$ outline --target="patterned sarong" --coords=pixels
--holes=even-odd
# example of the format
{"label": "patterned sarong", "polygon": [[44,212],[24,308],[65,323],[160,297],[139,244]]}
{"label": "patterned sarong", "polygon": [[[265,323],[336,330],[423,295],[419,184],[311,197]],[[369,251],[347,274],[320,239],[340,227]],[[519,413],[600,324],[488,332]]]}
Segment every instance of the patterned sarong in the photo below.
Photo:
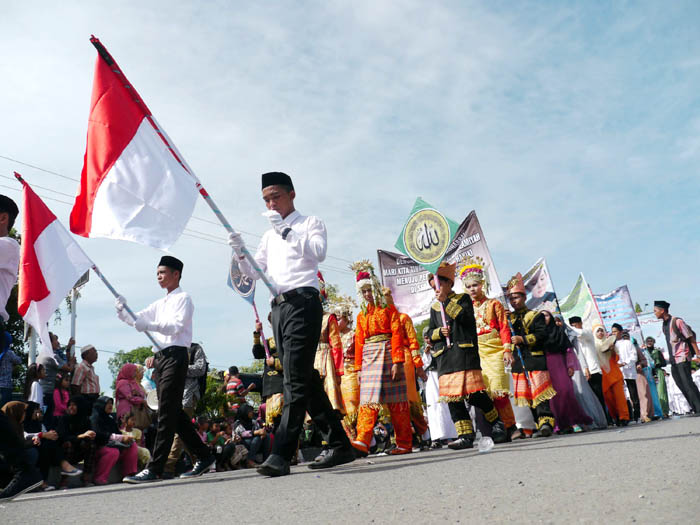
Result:
{"label": "patterned sarong", "polygon": [[454,402],[464,400],[471,394],[485,389],[485,387],[481,370],[465,370],[441,375],[438,380],[439,386],[440,402]]}
{"label": "patterned sarong", "polygon": [[503,354],[503,346],[497,329],[490,332],[479,336],[478,341],[479,353],[484,383],[487,391],[492,398],[497,398],[510,394],[509,378],[504,369]]}
{"label": "patterned sarong", "polygon": [[346,414],[346,422],[351,425],[355,424],[357,420],[357,413],[359,406],[360,386],[359,388],[358,375],[354,368],[354,362],[351,363],[346,360],[344,370],[344,374],[341,378],[341,390],[343,402]]}
{"label": "patterned sarong", "polygon": [[392,361],[390,340],[375,342],[366,342],[363,348],[362,361],[362,369],[360,383],[360,405],[369,405],[379,409],[381,404],[390,403],[399,403],[407,401],[407,389],[403,366],[399,366],[399,373],[396,381],[392,381],[391,375]]}
{"label": "patterned sarong", "polygon": [[548,371],[530,371],[529,376],[532,386],[528,382],[525,373],[513,373],[513,387],[514,391],[515,405],[534,408],[542,402],[552,398],[557,394],[551,383],[550,375]]}

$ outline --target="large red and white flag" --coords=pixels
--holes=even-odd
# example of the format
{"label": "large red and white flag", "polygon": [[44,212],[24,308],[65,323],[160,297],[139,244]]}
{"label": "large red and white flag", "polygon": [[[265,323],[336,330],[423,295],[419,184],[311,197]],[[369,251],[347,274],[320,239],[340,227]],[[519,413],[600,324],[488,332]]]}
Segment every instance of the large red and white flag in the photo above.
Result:
{"label": "large red and white flag", "polygon": [[88,125],[87,142],[79,192],[70,216],[70,228],[73,233],[86,237],[102,237],[132,241],[166,250],[177,240],[192,215],[197,195],[197,180],[187,169],[182,157],[159,126],[146,105],[111,56],[94,36],[91,40],[98,51]]}
{"label": "large red and white flag", "polygon": [[23,213],[19,276],[18,303],[18,312],[38,333],[45,347],[50,346],[47,323],[57,308],[81,276],[93,266],[92,262],[57,218],[27,184],[23,179]]}

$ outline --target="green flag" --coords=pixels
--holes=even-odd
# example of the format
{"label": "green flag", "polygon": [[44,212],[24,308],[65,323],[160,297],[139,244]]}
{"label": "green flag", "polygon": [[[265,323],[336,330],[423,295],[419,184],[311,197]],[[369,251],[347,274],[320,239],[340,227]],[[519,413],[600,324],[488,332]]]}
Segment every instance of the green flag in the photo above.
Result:
{"label": "green flag", "polygon": [[412,259],[421,266],[430,272],[435,273],[458,229],[459,225],[445,216],[419,197],[416,201],[411,212],[395,245],[398,250]]}

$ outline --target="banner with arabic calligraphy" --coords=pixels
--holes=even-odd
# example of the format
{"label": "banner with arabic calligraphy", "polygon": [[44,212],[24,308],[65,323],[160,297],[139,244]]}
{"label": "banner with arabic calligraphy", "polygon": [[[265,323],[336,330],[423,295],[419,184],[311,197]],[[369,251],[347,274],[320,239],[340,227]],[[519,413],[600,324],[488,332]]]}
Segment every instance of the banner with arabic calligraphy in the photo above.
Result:
{"label": "banner with arabic calligraphy", "polygon": [[[417,323],[429,317],[430,307],[435,298],[435,292],[427,283],[428,272],[408,256],[378,249],[379,275],[383,285],[391,288],[397,310],[407,314]],[[449,262],[460,263],[469,256],[480,257],[484,260],[487,279],[485,290],[489,297],[503,298],[498,276],[475,210],[471,212],[457,228],[456,233],[443,258]],[[461,292],[464,288],[458,279],[454,289]]]}
{"label": "banner with arabic calligraphy", "polygon": [[566,322],[571,316],[578,316],[582,318],[584,328],[591,330],[594,322],[601,322],[593,296],[583,274],[581,272],[571,292],[566,298],[559,302],[561,313]]}

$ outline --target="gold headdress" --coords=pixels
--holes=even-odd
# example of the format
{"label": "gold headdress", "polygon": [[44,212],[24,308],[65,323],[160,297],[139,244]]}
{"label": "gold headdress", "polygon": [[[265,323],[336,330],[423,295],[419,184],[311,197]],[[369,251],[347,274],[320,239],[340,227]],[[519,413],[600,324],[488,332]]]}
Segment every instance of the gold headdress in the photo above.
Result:
{"label": "gold headdress", "polygon": [[367,311],[367,304],[362,295],[362,290],[367,286],[371,287],[376,306],[383,308],[387,306],[385,299],[383,296],[380,283],[374,272],[374,268],[371,262],[365,259],[354,263],[350,267],[356,274],[356,287],[361,306],[363,312]]}
{"label": "gold headdress", "polygon": [[463,265],[459,268],[458,273],[461,280],[465,283],[470,280],[473,280],[484,284],[485,291],[489,290],[489,278],[487,270],[487,266],[482,257],[475,257],[469,256],[464,261]]}
{"label": "gold headdress", "polygon": [[507,286],[507,295],[517,293],[521,293],[526,295],[526,290],[524,285],[523,278],[520,272],[519,272],[509,280]]}

